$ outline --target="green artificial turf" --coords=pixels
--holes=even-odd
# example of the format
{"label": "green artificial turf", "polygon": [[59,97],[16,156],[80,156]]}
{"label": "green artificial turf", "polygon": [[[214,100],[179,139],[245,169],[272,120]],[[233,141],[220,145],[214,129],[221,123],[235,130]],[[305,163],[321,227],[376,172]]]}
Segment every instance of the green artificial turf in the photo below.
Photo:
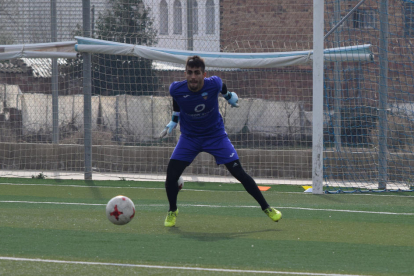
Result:
{"label": "green artificial turf", "polygon": [[[0,275],[222,275],[254,275],[257,271],[290,272],[303,273],[377,275],[414,275],[414,268],[411,263],[414,252],[414,202],[412,196],[384,194],[357,194],[315,195],[303,193],[303,187],[285,185],[273,186],[270,190],[263,193],[268,202],[283,212],[283,218],[279,223],[275,223],[265,216],[251,196],[246,193],[241,185],[220,183],[185,183],[185,189],[179,193],[178,201],[180,211],[175,228],[165,228],[163,224],[168,206],[163,184],[156,182],[112,181],[94,181],[93,185],[84,181],[59,181],[44,179],[9,179],[0,180],[0,188]],[[136,205],[136,216],[129,224],[122,226],[113,225],[105,217],[105,206],[109,199],[120,194],[130,197]],[[47,263],[23,260],[6,260],[1,257],[106,263],[102,264]],[[123,267],[109,264],[122,264],[139,265],[142,267]],[[197,271],[194,267],[206,269],[217,269],[220,271]],[[237,270],[249,270],[254,272],[241,273]],[[226,268],[237,272],[226,272]]]}
{"label": "green artificial turf", "polygon": [[[82,180],[67,180],[47,179],[25,178],[0,178],[0,183],[29,184],[46,184],[63,186],[64,185],[74,185],[94,187],[96,186],[109,187],[115,186],[118,187],[132,187],[155,188],[164,188],[164,182],[150,181],[137,181],[123,180],[115,181],[111,180],[105,181],[96,181],[92,180],[88,181]],[[185,189],[192,189],[214,190],[231,191],[245,191],[241,183],[228,184],[211,182],[185,182]],[[271,185],[271,190],[274,191],[297,192],[303,192],[304,190],[303,186],[293,185]],[[266,184],[261,186],[267,186]]]}

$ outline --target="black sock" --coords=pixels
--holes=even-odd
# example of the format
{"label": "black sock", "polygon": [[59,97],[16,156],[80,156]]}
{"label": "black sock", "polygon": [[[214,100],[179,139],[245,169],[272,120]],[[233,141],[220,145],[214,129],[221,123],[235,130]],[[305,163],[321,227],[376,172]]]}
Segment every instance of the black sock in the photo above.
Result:
{"label": "black sock", "polygon": [[167,169],[167,174],[165,184],[166,192],[169,203],[169,211],[176,211],[177,209],[177,198],[179,190],[177,183],[178,180],[181,175],[185,169],[190,163],[188,162],[171,159],[169,162]]}
{"label": "black sock", "polygon": [[241,182],[247,192],[258,202],[262,209],[263,210],[264,210],[269,207],[269,205],[265,199],[262,193],[259,189],[256,183],[251,176],[246,173],[242,167],[239,161],[240,160],[236,160],[226,164],[225,165],[229,171],[237,180]]}

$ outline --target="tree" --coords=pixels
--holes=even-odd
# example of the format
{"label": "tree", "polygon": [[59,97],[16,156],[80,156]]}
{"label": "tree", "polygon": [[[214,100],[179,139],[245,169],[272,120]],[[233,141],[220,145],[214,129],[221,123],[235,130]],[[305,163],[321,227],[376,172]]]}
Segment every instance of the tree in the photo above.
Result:
{"label": "tree", "polygon": [[[155,72],[152,68],[152,60],[137,57],[127,56],[96,54],[92,54],[92,93],[102,95],[117,95],[121,94],[140,95],[152,95],[157,88],[158,81]],[[149,15],[150,9],[145,7],[142,0],[109,0],[109,7],[103,14],[99,14],[96,24],[95,33],[95,38],[111,41],[139,45],[152,46],[157,43],[156,32],[153,27],[153,23]],[[82,60],[69,61],[65,72],[74,77],[82,78]],[[81,35],[80,25],[73,33],[75,35]]]}
{"label": "tree", "polygon": [[[92,61],[93,89],[94,94],[116,95],[118,94],[145,95],[152,95],[157,87],[157,78],[152,67],[152,60],[136,57],[127,56],[105,55],[100,54],[93,57]],[[156,36],[156,32],[153,27],[153,23],[149,15],[149,9],[145,7],[142,0],[109,0],[109,8],[104,13],[99,15],[96,25],[96,35],[98,39],[108,40],[123,43],[150,46],[157,44]]]}

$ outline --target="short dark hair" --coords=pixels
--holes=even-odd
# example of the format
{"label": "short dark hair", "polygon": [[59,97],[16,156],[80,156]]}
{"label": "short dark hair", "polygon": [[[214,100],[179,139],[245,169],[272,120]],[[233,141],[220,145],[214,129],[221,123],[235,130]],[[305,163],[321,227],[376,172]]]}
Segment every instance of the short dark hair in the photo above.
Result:
{"label": "short dark hair", "polygon": [[204,59],[197,55],[193,55],[195,56],[190,56],[187,58],[186,67],[185,69],[187,70],[187,68],[195,68],[195,67],[203,69],[202,70],[203,73],[205,70],[205,64]]}

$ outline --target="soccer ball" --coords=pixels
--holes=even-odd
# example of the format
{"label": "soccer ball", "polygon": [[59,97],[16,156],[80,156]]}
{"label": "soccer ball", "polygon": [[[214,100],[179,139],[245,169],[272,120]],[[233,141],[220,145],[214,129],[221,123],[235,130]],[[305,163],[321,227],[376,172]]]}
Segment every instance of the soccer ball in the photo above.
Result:
{"label": "soccer ball", "polygon": [[182,176],[180,176],[177,182],[179,190],[181,190],[183,188],[184,184],[184,180]]}
{"label": "soccer ball", "polygon": [[115,197],[114,197],[107,203],[106,208],[106,213],[108,220],[114,224],[119,225],[123,225],[129,223],[133,218],[135,214],[135,208],[134,204],[131,199],[125,196],[120,195]]}

